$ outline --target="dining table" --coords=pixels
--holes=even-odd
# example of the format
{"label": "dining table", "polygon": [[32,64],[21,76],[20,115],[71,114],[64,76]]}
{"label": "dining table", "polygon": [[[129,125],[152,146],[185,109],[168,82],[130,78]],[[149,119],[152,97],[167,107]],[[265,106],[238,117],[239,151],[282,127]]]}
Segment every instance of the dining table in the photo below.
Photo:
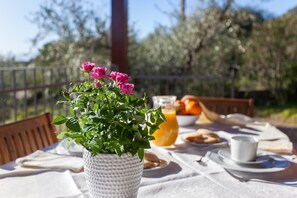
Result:
{"label": "dining table", "polygon": [[[200,124],[179,127],[179,134],[174,145],[165,147],[155,146],[152,142],[150,150],[166,162],[163,166],[150,169],[144,169],[138,193],[138,198],[167,198],[224,197],[228,198],[239,197],[297,198],[297,157],[290,151],[285,152],[286,146],[282,149],[272,150],[278,146],[283,146],[283,142],[290,143],[290,138],[284,133],[268,123],[252,123],[244,125],[230,125],[219,123],[214,123],[206,125]],[[0,166],[0,197],[7,198],[27,197],[31,198],[38,197],[42,198],[53,197],[84,198],[89,196],[83,167],[83,159],[78,149],[70,150],[66,139],[44,149],[4,165]],[[235,135],[246,135],[256,137],[260,140],[258,154],[264,156],[268,156],[266,162],[268,166],[262,167],[241,165],[221,156],[220,152],[229,150],[229,140]],[[219,144],[198,145],[185,141],[184,135],[198,130],[205,129],[210,130],[219,135],[222,140]],[[30,164],[30,160],[35,162]]]}

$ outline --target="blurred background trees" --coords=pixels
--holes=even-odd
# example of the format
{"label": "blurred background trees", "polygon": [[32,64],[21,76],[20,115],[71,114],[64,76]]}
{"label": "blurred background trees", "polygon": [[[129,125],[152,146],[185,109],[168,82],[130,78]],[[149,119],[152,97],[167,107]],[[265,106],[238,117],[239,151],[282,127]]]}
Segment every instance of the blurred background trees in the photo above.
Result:
{"label": "blurred background trees", "polygon": [[[297,77],[297,48],[297,15],[296,8],[279,17],[269,17],[265,12],[250,8],[237,7],[232,0],[219,1],[213,0],[202,1],[192,13],[185,13],[186,0],[180,0],[180,7],[166,13],[171,18],[172,24],[167,26],[161,24],[149,35],[142,39],[138,39],[138,33],[132,24],[129,28],[129,68],[131,74],[151,72],[161,74],[167,73],[177,75],[184,75],[224,77],[227,90],[230,88],[230,69],[237,69],[236,87],[237,91],[246,91],[245,97],[254,97],[254,95],[248,95],[250,91],[267,90],[273,97],[277,103],[283,103],[297,99]],[[37,66],[50,65],[57,65],[78,66],[82,62],[87,60],[110,65],[110,16],[105,17],[100,15],[100,7],[90,0],[78,1],[49,0],[40,5],[39,11],[32,15],[31,21],[39,27],[39,32],[33,39],[33,44],[37,44],[45,38],[54,35],[54,41],[49,42],[39,49],[39,54],[29,63]],[[0,57],[4,61],[0,61],[2,65],[7,65],[7,61]],[[226,97],[230,92],[226,91]],[[237,97],[243,96],[238,93]]]}
{"label": "blurred background trees", "polygon": [[33,14],[31,20],[38,26],[39,30],[38,34],[33,39],[33,43],[37,44],[48,36],[53,35],[57,38],[55,41],[45,44],[37,56],[33,61],[35,65],[80,65],[82,61],[89,60],[104,64],[109,63],[110,51],[110,45],[109,22],[101,16],[97,10],[98,6],[92,2],[86,1],[79,1],[71,0],[67,1],[59,0],[53,0],[49,1],[45,1],[40,7],[39,11]]}
{"label": "blurred background trees", "polygon": [[242,68],[240,85],[243,87],[252,88],[249,84],[249,81],[253,81],[257,88],[271,90],[278,102],[283,103],[288,101],[288,97],[296,94],[297,86],[297,27],[297,15],[293,13],[288,13],[285,15],[278,18],[265,21],[252,32],[252,36],[248,41],[246,53],[244,55],[244,65]]}

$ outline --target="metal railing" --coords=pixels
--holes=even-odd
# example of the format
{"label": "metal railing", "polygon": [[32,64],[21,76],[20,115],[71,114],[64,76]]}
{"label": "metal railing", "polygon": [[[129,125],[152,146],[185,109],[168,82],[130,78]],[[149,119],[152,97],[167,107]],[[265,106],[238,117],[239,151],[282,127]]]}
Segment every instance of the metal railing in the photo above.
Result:
{"label": "metal railing", "polygon": [[[53,67],[45,66],[40,66],[36,67],[10,67],[0,68],[0,124],[14,121],[22,119],[48,111],[55,115],[60,114],[64,111],[67,112],[67,109],[56,105],[56,101],[61,98],[61,90],[73,83],[84,80],[84,77],[78,67],[65,67],[57,66]],[[146,92],[150,100],[153,95],[163,95],[167,94],[176,95],[180,97],[186,94],[193,94],[203,96],[224,96],[225,89],[224,76],[207,76],[197,77],[192,75],[188,75],[145,73],[134,73],[132,71],[132,80],[135,85],[135,93],[141,95]]]}

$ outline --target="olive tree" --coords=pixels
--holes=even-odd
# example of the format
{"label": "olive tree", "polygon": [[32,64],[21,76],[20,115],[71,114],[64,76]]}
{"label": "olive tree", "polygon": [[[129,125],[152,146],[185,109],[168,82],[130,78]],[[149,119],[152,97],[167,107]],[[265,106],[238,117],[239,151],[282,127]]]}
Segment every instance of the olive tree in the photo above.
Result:
{"label": "olive tree", "polygon": [[33,39],[33,44],[38,44],[45,38],[51,36],[55,37],[54,41],[48,42],[39,50],[39,54],[33,62],[37,65],[79,65],[82,61],[89,60],[96,62],[105,63],[109,62],[110,52],[110,38],[108,20],[104,19],[100,14],[100,7],[86,0],[82,1],[68,0],[70,1],[56,0],[47,0],[41,4],[39,10],[32,15],[31,21],[37,25],[39,30],[38,34]]}

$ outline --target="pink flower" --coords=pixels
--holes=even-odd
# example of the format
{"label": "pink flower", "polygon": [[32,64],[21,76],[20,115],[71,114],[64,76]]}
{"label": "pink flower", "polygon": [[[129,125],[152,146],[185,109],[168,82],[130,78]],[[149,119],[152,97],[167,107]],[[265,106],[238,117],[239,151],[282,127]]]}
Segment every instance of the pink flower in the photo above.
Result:
{"label": "pink flower", "polygon": [[83,71],[87,72],[88,73],[92,71],[95,66],[95,63],[89,62],[84,62],[83,64],[82,62],[82,67]]}
{"label": "pink flower", "polygon": [[106,75],[107,68],[105,67],[96,67],[94,68],[92,73],[90,73],[90,76],[94,79],[105,78],[109,77]]}
{"label": "pink flower", "polygon": [[95,79],[94,82],[94,86],[97,88],[101,88],[102,86],[101,82],[99,80]]}
{"label": "pink flower", "polygon": [[110,77],[112,80],[116,80],[116,77],[119,72],[112,71],[110,74]]}
{"label": "pink flower", "polygon": [[123,73],[117,72],[112,71],[110,74],[111,79],[116,80],[118,84],[126,83],[128,82],[130,78],[127,74]]}
{"label": "pink flower", "polygon": [[127,83],[123,83],[119,85],[121,90],[123,94],[129,95],[132,94],[134,88],[134,84]]}

